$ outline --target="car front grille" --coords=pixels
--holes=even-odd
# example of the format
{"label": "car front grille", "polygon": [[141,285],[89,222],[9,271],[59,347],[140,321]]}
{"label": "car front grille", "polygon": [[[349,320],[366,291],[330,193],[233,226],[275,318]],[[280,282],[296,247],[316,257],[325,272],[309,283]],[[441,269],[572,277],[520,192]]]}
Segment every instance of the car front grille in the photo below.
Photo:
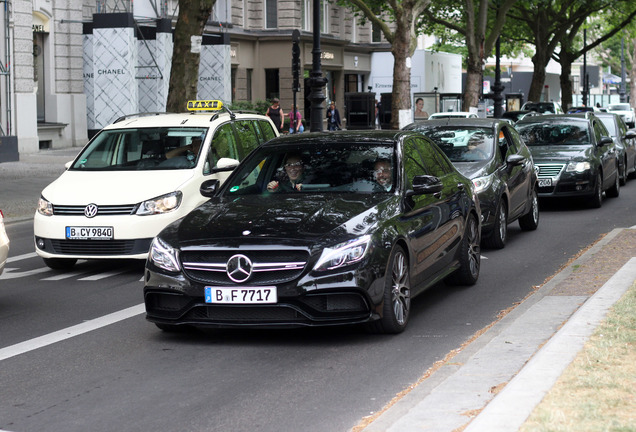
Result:
{"label": "car front grille", "polygon": [[538,178],[554,178],[559,176],[566,164],[536,164],[536,162],[534,166],[538,168]]}
{"label": "car front grille", "polygon": [[198,282],[208,284],[235,285],[236,283],[230,279],[227,273],[227,264],[231,257],[238,254],[246,256],[252,263],[251,274],[249,278],[242,282],[257,285],[278,284],[288,282],[300,276],[307,262],[308,252],[304,250],[267,250],[247,251],[243,250],[202,251],[182,251],[181,258],[183,269],[188,277]]}
{"label": "car front grille", "polygon": [[[128,204],[126,205],[111,205],[97,206],[98,208],[96,216],[128,215],[133,214],[137,204]],[[53,205],[53,211],[54,215],[75,216],[84,216],[86,205],[79,206],[65,205]]]}

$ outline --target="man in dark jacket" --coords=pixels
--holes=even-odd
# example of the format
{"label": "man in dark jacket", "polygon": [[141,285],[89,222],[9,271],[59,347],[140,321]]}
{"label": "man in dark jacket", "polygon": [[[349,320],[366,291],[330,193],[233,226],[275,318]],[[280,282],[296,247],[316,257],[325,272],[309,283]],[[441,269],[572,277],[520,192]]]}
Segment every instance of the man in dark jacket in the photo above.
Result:
{"label": "man in dark jacket", "polygon": [[333,131],[341,129],[341,120],[340,115],[338,110],[335,106],[335,102],[332,100],[326,114],[328,126],[328,131]]}

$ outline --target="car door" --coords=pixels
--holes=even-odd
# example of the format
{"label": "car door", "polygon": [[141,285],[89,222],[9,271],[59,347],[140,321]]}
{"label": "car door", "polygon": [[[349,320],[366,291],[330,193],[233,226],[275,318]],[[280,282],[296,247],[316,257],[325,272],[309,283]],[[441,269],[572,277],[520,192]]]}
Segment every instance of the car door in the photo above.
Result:
{"label": "car door", "polygon": [[[503,158],[503,165],[500,169],[501,178],[507,183],[509,194],[509,219],[516,219],[524,210],[528,201],[528,197],[532,190],[531,184],[533,167],[530,154],[526,147],[524,146],[518,133],[515,129],[504,124],[500,129],[498,145]],[[525,158],[521,164],[512,164],[507,162],[508,157],[515,155]]]}
{"label": "car door", "polygon": [[442,156],[436,157],[430,148],[435,145],[423,138],[411,137],[405,140],[403,150],[403,177],[406,190],[411,190],[413,178],[419,175],[434,175],[442,181],[443,189],[440,193],[416,195],[404,198],[404,211],[401,220],[407,236],[410,242],[413,272],[412,277],[413,287],[424,281],[434,279],[438,273],[448,266],[453,257],[449,252],[463,233],[462,219],[452,212],[452,201],[457,198],[458,186],[449,175],[452,168],[441,166],[439,160]]}
{"label": "car door", "polygon": [[600,161],[603,171],[603,191],[614,184],[615,178],[618,174],[617,170],[616,151],[615,144],[613,143],[605,145],[599,145],[603,137],[609,137],[610,135],[606,128],[599,119],[595,118],[592,121],[592,125],[596,142],[595,151]]}

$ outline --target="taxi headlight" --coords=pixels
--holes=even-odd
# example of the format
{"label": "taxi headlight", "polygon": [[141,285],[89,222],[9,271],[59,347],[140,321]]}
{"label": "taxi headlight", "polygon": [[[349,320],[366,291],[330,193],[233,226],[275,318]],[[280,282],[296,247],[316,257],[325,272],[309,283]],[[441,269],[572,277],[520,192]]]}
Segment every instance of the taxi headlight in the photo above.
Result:
{"label": "taxi headlight", "polygon": [[586,161],[587,162],[580,162],[572,161],[570,162],[569,162],[566,168],[566,172],[572,172],[581,173],[586,171],[590,169],[591,167],[590,163]]}
{"label": "taxi headlight", "polygon": [[167,213],[176,210],[179,206],[182,200],[182,192],[177,191],[145,201],[140,204],[136,214],[139,215],[150,215]]}
{"label": "taxi headlight", "polygon": [[176,250],[157,237],[155,237],[152,243],[149,251],[148,260],[158,267],[165,270],[173,272],[177,272],[181,270],[178,259]]}
{"label": "taxi headlight", "polygon": [[472,180],[474,187],[474,191],[475,193],[479,193],[483,191],[489,187],[493,181],[494,175],[492,174],[490,175],[473,179]]}
{"label": "taxi headlight", "polygon": [[37,212],[42,215],[47,216],[51,216],[53,215],[53,211],[52,204],[48,201],[42,197],[40,197],[37,207]]}
{"label": "taxi headlight", "polygon": [[320,258],[314,268],[315,271],[326,271],[350,265],[358,262],[364,258],[369,247],[371,237],[368,235],[362,237],[338,244],[332,248],[328,248],[324,249]]}

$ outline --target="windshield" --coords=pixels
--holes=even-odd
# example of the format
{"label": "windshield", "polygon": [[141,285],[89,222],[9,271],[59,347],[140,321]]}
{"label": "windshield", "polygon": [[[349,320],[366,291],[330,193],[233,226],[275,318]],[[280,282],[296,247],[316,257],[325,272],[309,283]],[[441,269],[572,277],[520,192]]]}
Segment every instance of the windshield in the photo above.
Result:
{"label": "windshield", "polygon": [[608,106],[608,110],[613,111],[627,111],[631,110],[631,106],[628,104],[613,104]]}
{"label": "windshield", "polygon": [[422,128],[417,129],[436,143],[452,162],[471,162],[488,160],[493,156],[494,146],[494,138],[492,129],[488,128],[445,126],[446,127]]}
{"label": "windshield", "polygon": [[588,126],[586,122],[573,122],[568,124],[556,123],[539,123],[523,124],[517,123],[516,127],[522,138],[528,146],[563,145],[590,145],[590,138],[588,132]]}
{"label": "windshield", "polygon": [[396,179],[394,150],[392,145],[326,144],[317,145],[262,147],[254,154],[237,168],[237,172],[228,181],[224,196],[245,195],[280,194],[365,193],[379,193],[393,191]]}
{"label": "windshield", "polygon": [[522,110],[529,110],[536,111],[542,113],[555,113],[554,105],[551,103],[527,103],[523,106]]}
{"label": "windshield", "polygon": [[70,169],[79,170],[107,171],[114,170],[154,170],[177,169],[189,169],[195,166],[198,156],[207,128],[199,128],[159,127],[157,128],[132,128],[112,130],[104,130],[91,141],[74,162]]}

